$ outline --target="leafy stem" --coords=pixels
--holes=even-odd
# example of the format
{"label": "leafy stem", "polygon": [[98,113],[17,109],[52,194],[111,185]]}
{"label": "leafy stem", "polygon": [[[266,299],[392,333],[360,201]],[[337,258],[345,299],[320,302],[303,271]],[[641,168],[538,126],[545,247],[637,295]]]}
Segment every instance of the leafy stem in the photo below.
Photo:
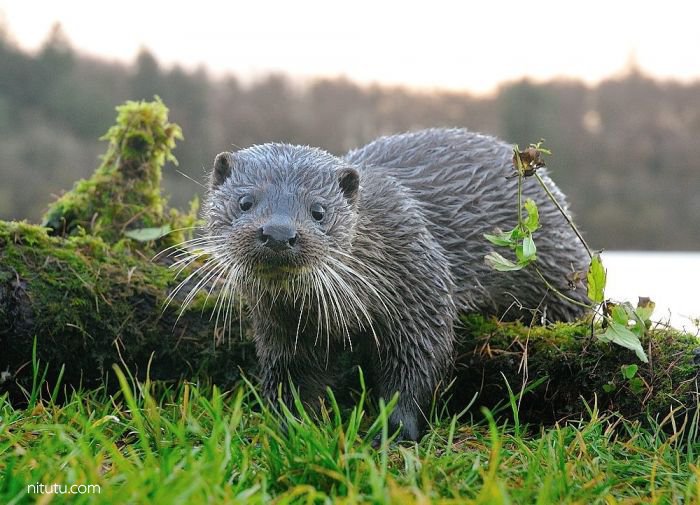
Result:
{"label": "leafy stem", "polygon": [[[607,280],[607,274],[599,254],[593,252],[587,244],[582,235],[565,210],[537,171],[545,165],[542,155],[551,155],[550,151],[542,146],[542,140],[521,152],[517,144],[513,149],[513,163],[516,170],[517,182],[517,225],[508,232],[499,231],[494,234],[484,234],[485,238],[496,246],[510,248],[515,254],[515,262],[494,251],[489,252],[484,258],[487,264],[497,271],[518,271],[537,261],[535,241],[533,239],[534,232],[540,228],[539,213],[536,202],[528,197],[523,205],[522,197],[524,177],[534,176],[550,200],[554,204],[587,252],[590,262],[585,275],[587,286],[587,296],[591,303],[586,303],[575,299],[563,293],[549,282],[538,267],[534,265],[535,272],[550,291],[568,302],[591,310],[603,319],[602,332],[596,336],[600,341],[611,342],[634,351],[642,362],[649,361],[640,340],[644,334],[654,306],[650,300],[642,304],[642,299],[635,309],[628,303],[616,304],[605,300],[605,288]],[[580,282],[583,272],[574,272],[574,282]],[[528,217],[523,216],[523,209]]]}
{"label": "leafy stem", "polygon": [[563,299],[569,302],[585,308],[595,310],[598,305],[596,304],[587,304],[578,300],[569,297],[563,293],[551,284],[544,276],[539,269],[540,268],[535,267],[535,271],[546,286],[550,290],[559,296]]}
{"label": "leafy stem", "polygon": [[[563,208],[554,196],[541,177],[535,171],[534,176],[546,193],[549,198],[555,205],[567,222],[585,248],[590,258],[593,259],[593,254],[580,232],[568,214]],[[519,190],[519,201],[520,199],[520,188]]]}
{"label": "leafy stem", "polygon": [[522,216],[522,184],[523,178],[519,169],[518,180],[517,203],[518,206],[517,209],[518,225],[522,231],[526,231],[523,221]]}

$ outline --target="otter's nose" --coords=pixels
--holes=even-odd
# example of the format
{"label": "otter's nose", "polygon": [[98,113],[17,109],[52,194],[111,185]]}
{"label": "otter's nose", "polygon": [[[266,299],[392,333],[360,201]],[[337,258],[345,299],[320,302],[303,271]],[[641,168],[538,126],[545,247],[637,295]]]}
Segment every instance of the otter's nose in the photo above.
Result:
{"label": "otter's nose", "polygon": [[276,222],[273,221],[262,226],[259,230],[259,239],[262,244],[271,249],[277,251],[282,251],[290,248],[295,245],[297,238],[296,230],[291,224]]}

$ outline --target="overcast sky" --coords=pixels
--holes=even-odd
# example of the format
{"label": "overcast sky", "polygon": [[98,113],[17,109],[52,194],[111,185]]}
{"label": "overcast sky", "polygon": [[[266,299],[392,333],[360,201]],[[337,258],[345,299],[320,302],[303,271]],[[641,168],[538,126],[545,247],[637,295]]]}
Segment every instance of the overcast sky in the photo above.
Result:
{"label": "overcast sky", "polygon": [[0,0],[0,19],[17,41],[28,50],[37,48],[53,24],[59,21],[75,47],[89,54],[131,62],[141,47],[148,47],[163,63],[181,63],[190,69],[202,63],[216,73],[231,71],[244,78],[279,70],[299,77],[343,75],[358,81],[488,92],[500,82],[526,75],[540,80],[563,75],[592,82],[621,71],[632,59],[648,74],[687,80],[700,78],[700,2],[696,0],[655,2],[603,0],[538,2],[485,0],[479,2],[435,0],[418,2],[346,1],[187,1],[60,1]]}

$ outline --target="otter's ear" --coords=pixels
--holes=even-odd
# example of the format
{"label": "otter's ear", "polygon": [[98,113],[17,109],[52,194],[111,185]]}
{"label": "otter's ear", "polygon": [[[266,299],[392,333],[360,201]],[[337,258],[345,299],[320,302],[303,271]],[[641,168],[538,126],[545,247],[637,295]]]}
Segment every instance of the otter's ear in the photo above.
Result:
{"label": "otter's ear", "polygon": [[344,195],[349,202],[354,203],[356,202],[359,191],[359,174],[357,170],[351,167],[347,167],[337,171],[338,183]]}
{"label": "otter's ear", "polygon": [[210,188],[215,188],[224,182],[230,175],[233,169],[234,163],[234,157],[233,153],[227,152],[222,152],[216,156],[210,178]]}

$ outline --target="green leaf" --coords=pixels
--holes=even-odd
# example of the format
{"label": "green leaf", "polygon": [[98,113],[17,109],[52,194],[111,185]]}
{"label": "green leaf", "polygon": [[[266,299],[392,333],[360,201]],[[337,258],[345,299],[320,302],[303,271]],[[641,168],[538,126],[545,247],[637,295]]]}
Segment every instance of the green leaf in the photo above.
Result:
{"label": "green leaf", "polygon": [[611,314],[612,320],[626,327],[627,327],[630,320],[631,319],[630,314],[626,307],[623,304],[612,306]]}
{"label": "green leaf", "polygon": [[602,386],[604,392],[609,393],[610,393],[616,390],[616,385],[610,381]]}
{"label": "green leaf", "polygon": [[640,393],[644,391],[645,389],[644,381],[639,377],[633,377],[629,382],[629,386],[631,390],[635,393]]}
{"label": "green leaf", "polygon": [[588,298],[595,303],[602,303],[604,300],[604,292],[606,284],[606,273],[601,260],[600,255],[596,254],[591,260],[587,275],[588,291]]}
{"label": "green leaf", "polygon": [[636,335],[625,326],[611,320],[609,323],[605,333],[597,335],[598,339],[605,342],[611,342],[634,351],[639,359],[646,364],[648,359],[638,336]]}
{"label": "green leaf", "polygon": [[[524,240],[523,243],[519,243],[515,248],[515,252],[518,266],[519,265],[522,269],[537,259],[534,255],[530,256],[526,256],[524,249]],[[534,243],[531,245],[534,246]]]}
{"label": "green leaf", "polygon": [[528,260],[524,258],[523,251],[523,247],[522,243],[520,243],[516,245],[515,249],[515,253],[518,265],[519,264],[526,264]]}
{"label": "green leaf", "polygon": [[638,370],[638,365],[634,364],[629,364],[631,365],[622,365],[621,367],[621,371],[624,378],[628,380],[633,378],[636,374]]}
{"label": "green leaf", "polygon": [[485,262],[492,268],[498,271],[515,271],[520,270],[525,266],[523,265],[517,264],[505,258],[497,252],[491,252],[485,256]]}
{"label": "green leaf", "polygon": [[167,224],[166,225],[159,227],[144,228],[125,231],[124,234],[127,237],[140,242],[146,242],[156,240],[170,233],[171,229],[171,225]]}
{"label": "green leaf", "polygon": [[516,242],[521,239],[527,236],[527,232],[523,231],[518,224],[510,233],[511,241],[512,242],[514,246]]}
{"label": "green leaf", "polygon": [[529,235],[523,239],[523,257],[526,259],[535,259],[536,253],[536,247],[531,235]]}
{"label": "green leaf", "polygon": [[524,225],[530,233],[536,231],[540,227],[539,218],[539,214],[538,210],[537,205],[533,199],[527,199],[524,205],[524,207],[527,213],[527,218],[523,222]]}
{"label": "green leaf", "polygon": [[511,238],[511,233],[500,233],[496,235],[490,234],[483,234],[484,238],[495,245],[500,246],[509,246],[513,245]]}
{"label": "green leaf", "polygon": [[638,318],[637,313],[632,312],[634,319],[634,323],[629,329],[640,338],[644,336],[646,333],[647,328],[645,322]]}
{"label": "green leaf", "polygon": [[648,298],[644,297],[640,297],[637,307],[634,310],[634,312],[645,324],[649,322],[655,308],[655,302]]}

